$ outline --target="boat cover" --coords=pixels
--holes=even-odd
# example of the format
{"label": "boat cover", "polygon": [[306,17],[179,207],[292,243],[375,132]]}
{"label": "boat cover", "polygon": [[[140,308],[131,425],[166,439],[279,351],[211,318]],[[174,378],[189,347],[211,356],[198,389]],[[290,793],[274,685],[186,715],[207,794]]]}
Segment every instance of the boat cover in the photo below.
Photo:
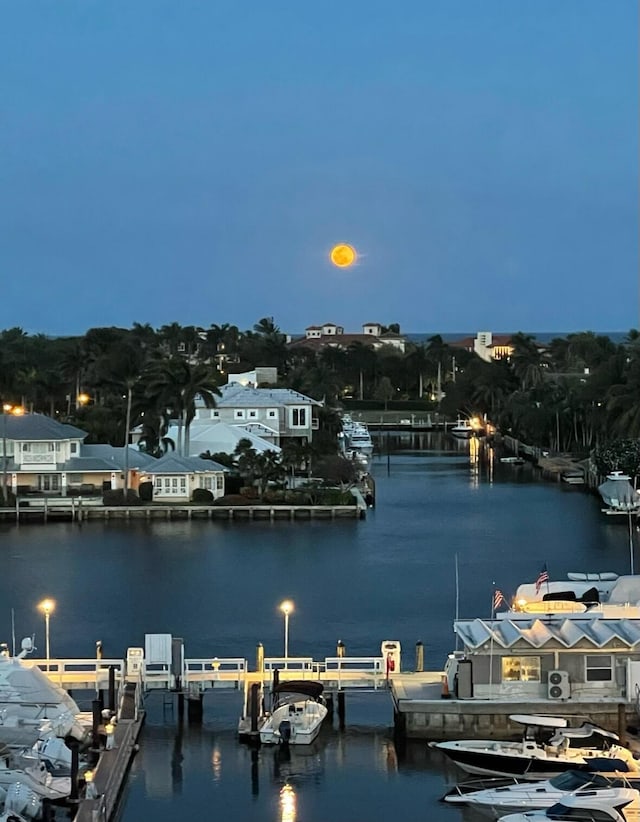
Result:
{"label": "boat cover", "polygon": [[630,483],[627,477],[622,478],[608,479],[597,488],[604,502],[612,508],[623,511],[634,511],[640,509],[640,496]]}
{"label": "boat cover", "polygon": [[588,759],[584,767],[585,770],[596,773],[612,773],[612,772],[627,773],[631,772],[628,765],[624,760],[615,758],[599,757],[594,757]]}

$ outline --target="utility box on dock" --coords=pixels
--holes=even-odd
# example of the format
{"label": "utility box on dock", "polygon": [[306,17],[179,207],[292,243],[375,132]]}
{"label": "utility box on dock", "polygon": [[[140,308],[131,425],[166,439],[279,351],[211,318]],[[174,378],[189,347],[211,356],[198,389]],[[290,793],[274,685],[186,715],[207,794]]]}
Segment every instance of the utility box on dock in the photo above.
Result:
{"label": "utility box on dock", "polygon": [[399,641],[395,641],[385,640],[381,646],[381,654],[383,659],[384,671],[387,676],[391,675],[394,673],[400,673],[401,669],[401,645]]}
{"label": "utility box on dock", "polygon": [[126,660],[126,673],[127,677],[132,677],[136,678],[142,674],[144,662],[144,649],[137,647],[131,647],[127,649]]}

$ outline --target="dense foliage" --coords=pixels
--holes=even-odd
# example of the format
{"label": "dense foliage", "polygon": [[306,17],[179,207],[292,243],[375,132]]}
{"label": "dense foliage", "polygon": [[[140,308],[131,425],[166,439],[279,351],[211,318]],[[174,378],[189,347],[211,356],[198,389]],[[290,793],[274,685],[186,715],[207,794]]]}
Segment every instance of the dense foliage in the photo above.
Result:
{"label": "dense foliage", "polygon": [[[235,326],[213,324],[207,329],[173,323],[157,329],[137,323],[131,328],[92,328],[81,337],[50,338],[13,328],[0,332],[0,401],[70,422],[89,432],[88,441],[124,445],[127,431],[137,424],[143,427],[142,448],[157,455],[172,447],[186,454],[196,395],[212,408],[228,370],[243,371],[259,366],[276,366],[280,383],[325,402],[312,446],[317,453],[331,453],[340,424],[336,409],[348,400],[373,403],[380,408],[412,408],[439,411],[451,419],[463,413],[484,415],[503,431],[551,450],[588,453],[621,438],[640,438],[640,338],[634,330],[621,345],[593,332],[572,333],[543,347],[527,334],[515,334],[512,355],[505,359],[488,362],[461,348],[448,345],[437,335],[423,344],[409,343],[404,354],[391,347],[374,347],[357,342],[345,348],[291,346],[272,318],[262,318],[251,330],[241,331]],[[269,484],[273,467],[245,459],[241,471]],[[305,465],[314,455],[295,445],[296,453],[286,455],[285,464]],[[179,420],[179,442],[173,443],[166,439],[170,420]]]}

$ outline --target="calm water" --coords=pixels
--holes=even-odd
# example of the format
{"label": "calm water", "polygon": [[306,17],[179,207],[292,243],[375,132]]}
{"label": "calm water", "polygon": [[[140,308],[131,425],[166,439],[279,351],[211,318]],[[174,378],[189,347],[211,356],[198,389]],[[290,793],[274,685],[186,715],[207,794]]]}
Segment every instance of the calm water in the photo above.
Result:
{"label": "calm water", "polygon": [[[424,642],[426,667],[438,670],[454,644],[455,554],[459,559],[461,617],[489,616],[493,582],[508,595],[521,581],[534,580],[545,561],[553,580],[572,570],[629,571],[627,528],[601,518],[596,498],[575,489],[539,481],[530,466],[491,465],[483,453],[471,457],[469,444],[426,434],[390,438],[391,456],[373,458],[379,500],[365,521],[306,523],[168,523],[0,526],[0,542],[4,558],[0,589],[2,639],[11,639],[11,608],[19,637],[36,632],[36,644],[44,648],[43,623],[34,606],[47,594],[57,599],[57,609],[51,620],[51,649],[54,656],[91,656],[99,639],[107,656],[123,656],[128,645],[143,645],[145,632],[166,632],[183,637],[189,657],[242,656],[254,660],[256,642],[263,642],[267,656],[283,653],[283,623],[277,605],[285,597],[296,601],[290,624],[290,654],[320,658],[334,654],[337,641],[342,639],[350,656],[379,654],[381,640],[398,639],[403,643],[403,667],[413,667],[415,642]],[[120,822],[155,822],[210,819],[298,822],[373,820],[463,819],[461,812],[435,802],[455,775],[424,743],[393,745],[391,701],[384,695],[347,697],[347,729],[326,728],[310,752],[293,751],[289,760],[266,748],[256,753],[238,744],[235,729],[240,709],[238,693],[207,695],[203,726],[178,728],[177,717],[158,694],[149,699],[149,719],[126,793]]]}

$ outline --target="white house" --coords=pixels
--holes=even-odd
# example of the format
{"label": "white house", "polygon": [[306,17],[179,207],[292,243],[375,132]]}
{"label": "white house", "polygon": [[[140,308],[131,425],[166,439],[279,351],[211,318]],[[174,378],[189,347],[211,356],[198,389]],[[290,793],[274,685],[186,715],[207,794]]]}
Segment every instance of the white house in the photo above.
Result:
{"label": "white house", "polygon": [[281,447],[284,442],[311,442],[313,431],[318,429],[317,409],[321,407],[322,403],[289,388],[257,388],[235,384],[221,386],[221,396],[216,399],[216,407],[212,409],[206,408],[201,401],[196,401],[196,417],[192,426],[193,431],[206,422],[215,423],[220,422],[242,427],[245,431],[266,440],[270,445]]}
{"label": "white house", "polygon": [[133,448],[114,447],[109,445],[85,445],[86,432],[74,426],[61,423],[44,415],[32,414],[17,416],[2,414],[0,418],[0,482],[6,477],[8,486],[14,494],[43,493],[63,496],[75,492],[100,493],[107,488],[123,488],[125,465],[129,473],[129,488],[138,489],[141,473],[155,459]]}
{"label": "white house", "polygon": [[153,461],[152,465],[148,467],[145,473],[153,482],[153,499],[158,502],[181,501],[187,502],[191,500],[194,490],[200,488],[210,490],[215,500],[224,495],[224,477],[228,470],[216,462],[198,457],[182,457],[169,453]]}

